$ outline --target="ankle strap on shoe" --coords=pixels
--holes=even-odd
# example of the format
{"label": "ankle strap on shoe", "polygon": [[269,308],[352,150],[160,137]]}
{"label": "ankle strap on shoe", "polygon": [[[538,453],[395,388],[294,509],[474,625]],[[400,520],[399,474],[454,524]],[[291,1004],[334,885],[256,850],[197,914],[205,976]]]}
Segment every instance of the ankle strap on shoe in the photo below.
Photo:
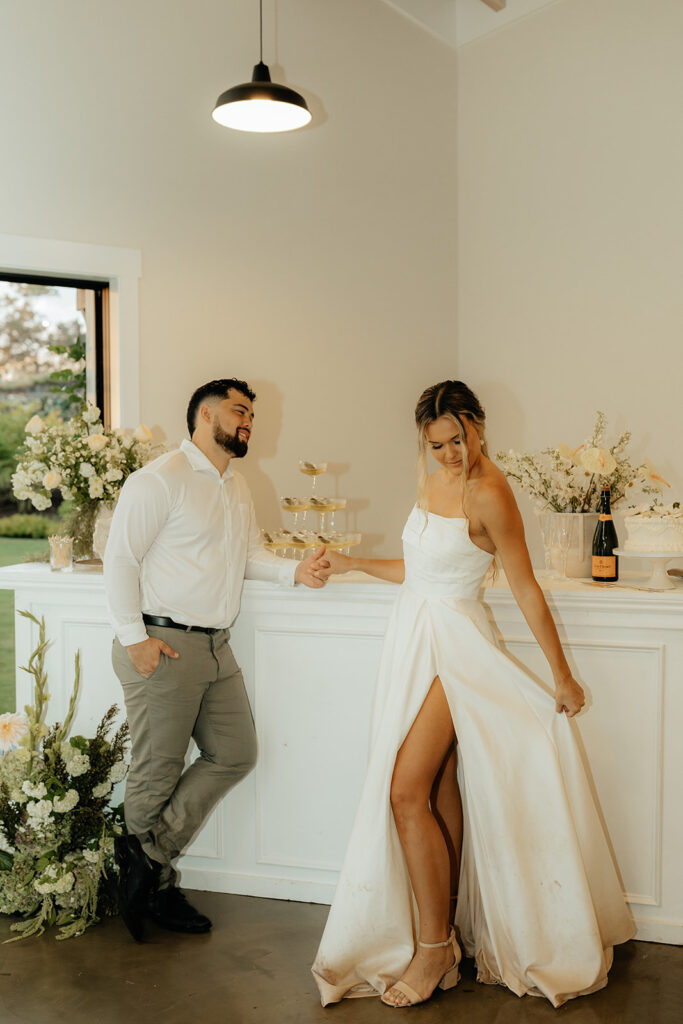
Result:
{"label": "ankle strap on shoe", "polygon": [[451,927],[451,930],[449,936],[445,941],[434,943],[429,943],[418,940],[418,946],[425,948],[436,948],[445,947],[451,944],[454,936],[454,931]]}

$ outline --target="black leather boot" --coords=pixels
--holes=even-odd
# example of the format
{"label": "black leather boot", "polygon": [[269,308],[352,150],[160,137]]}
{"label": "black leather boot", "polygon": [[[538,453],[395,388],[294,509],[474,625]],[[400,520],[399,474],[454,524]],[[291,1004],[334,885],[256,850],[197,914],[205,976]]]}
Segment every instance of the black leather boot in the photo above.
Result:
{"label": "black leather boot", "polygon": [[162,927],[173,931],[195,934],[207,933],[212,927],[211,920],[191,906],[182,892],[174,886],[169,886],[152,893],[147,902],[147,913],[149,917]]}
{"label": "black leather boot", "polygon": [[135,941],[143,941],[143,924],[148,900],[158,885],[161,866],[146,855],[137,836],[133,835],[115,836],[114,845],[115,860],[119,868],[118,891],[119,912]]}

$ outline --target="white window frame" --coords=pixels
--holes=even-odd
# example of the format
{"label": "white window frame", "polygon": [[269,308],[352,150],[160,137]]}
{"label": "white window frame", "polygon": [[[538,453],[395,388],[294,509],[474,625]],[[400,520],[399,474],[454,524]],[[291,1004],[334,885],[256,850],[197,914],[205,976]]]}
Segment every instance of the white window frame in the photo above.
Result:
{"label": "white window frame", "polygon": [[107,282],[109,286],[109,346],[111,427],[135,427],[140,420],[138,281],[141,276],[141,251],[132,249],[12,235],[0,234],[0,270],[15,273],[39,273],[70,276]]}

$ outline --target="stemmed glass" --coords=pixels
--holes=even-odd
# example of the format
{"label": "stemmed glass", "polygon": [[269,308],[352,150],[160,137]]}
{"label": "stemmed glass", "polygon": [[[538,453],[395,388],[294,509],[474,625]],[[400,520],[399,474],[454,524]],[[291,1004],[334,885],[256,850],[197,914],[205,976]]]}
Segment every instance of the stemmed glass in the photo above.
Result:
{"label": "stemmed glass", "polygon": [[316,463],[301,459],[303,460],[299,460],[299,471],[312,478],[311,489],[312,493],[316,494],[316,484],[317,476],[327,471],[327,462],[322,462]]}
{"label": "stemmed glass", "polygon": [[280,503],[282,509],[289,512],[293,515],[295,532],[299,528],[300,520],[300,515],[303,514],[311,507],[308,499],[304,497],[280,497]]}
{"label": "stemmed glass", "polygon": [[553,536],[553,523],[555,513],[546,509],[539,512],[538,516],[541,533],[544,552],[544,556],[545,570],[549,577],[553,577],[555,574],[552,568],[552,560],[551,556]]}
{"label": "stemmed glass", "polygon": [[574,520],[572,515],[563,513],[555,513],[553,521],[553,541],[560,550],[562,558],[562,573],[565,579],[568,577],[566,572],[568,552],[571,545],[574,525]]}

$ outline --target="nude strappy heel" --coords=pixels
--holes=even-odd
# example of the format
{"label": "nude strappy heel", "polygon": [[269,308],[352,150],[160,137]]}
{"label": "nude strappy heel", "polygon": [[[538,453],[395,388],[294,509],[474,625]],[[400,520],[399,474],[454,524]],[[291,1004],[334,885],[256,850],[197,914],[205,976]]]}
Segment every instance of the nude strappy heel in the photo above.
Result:
{"label": "nude strappy heel", "polygon": [[[462,957],[460,948],[456,940],[455,931],[451,928],[449,938],[443,942],[429,943],[418,941],[418,945],[424,948],[439,948],[452,945],[455,959],[453,964],[444,974],[436,987],[446,990],[456,986],[460,979],[459,965]],[[423,997],[403,981],[397,981],[388,991],[396,989],[409,999],[409,1004],[395,1004],[386,1000],[382,994],[381,1000],[384,1004],[396,1008],[403,1008],[408,1005],[412,1006],[427,1001],[433,993],[426,997]]]}

